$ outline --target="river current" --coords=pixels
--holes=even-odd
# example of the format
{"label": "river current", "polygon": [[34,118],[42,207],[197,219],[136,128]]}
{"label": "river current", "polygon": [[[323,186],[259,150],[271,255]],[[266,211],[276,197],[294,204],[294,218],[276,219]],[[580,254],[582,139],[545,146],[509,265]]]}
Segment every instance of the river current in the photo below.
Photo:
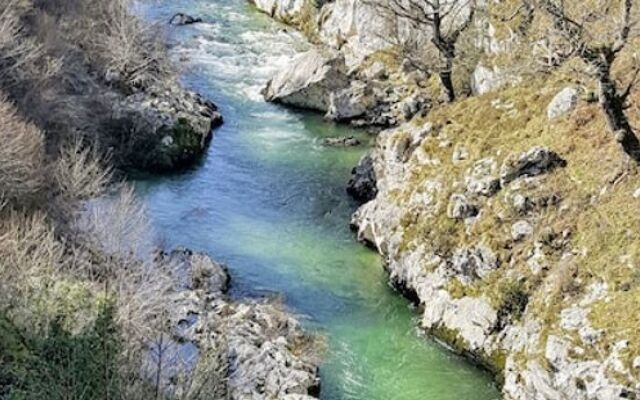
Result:
{"label": "river current", "polygon": [[326,362],[321,366],[322,399],[406,400],[491,400],[500,398],[490,376],[417,332],[418,316],[407,301],[390,289],[378,255],[358,244],[349,229],[349,218],[357,205],[344,193],[350,171],[366,148],[330,148],[320,144],[323,137],[355,135],[367,143],[371,140],[365,133],[325,122],[320,116],[265,103],[259,92],[273,72],[287,64],[291,57],[308,46],[301,36],[256,11],[244,0],[155,0],[144,5],[141,11],[151,20],[165,21],[179,11],[202,17],[206,23],[170,29],[169,34],[173,57],[185,68],[182,74],[184,84],[208,97],[218,105],[226,123],[219,129],[204,160],[192,170],[170,176],[136,181],[136,188],[148,208],[153,227],[167,248],[182,246],[205,252],[229,266],[232,278],[232,295],[253,297],[280,295],[291,310],[302,316],[305,326],[327,337]]}

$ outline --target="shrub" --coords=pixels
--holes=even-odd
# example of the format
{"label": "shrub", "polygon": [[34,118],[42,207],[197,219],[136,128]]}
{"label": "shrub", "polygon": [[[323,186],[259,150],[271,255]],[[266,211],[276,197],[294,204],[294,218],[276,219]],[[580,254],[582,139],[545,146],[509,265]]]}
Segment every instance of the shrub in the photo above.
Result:
{"label": "shrub", "polygon": [[44,183],[44,162],[43,135],[34,125],[25,122],[18,115],[15,109],[0,95],[0,140],[2,144],[0,148],[0,203],[6,202],[16,206],[24,206],[33,202],[42,191]]}

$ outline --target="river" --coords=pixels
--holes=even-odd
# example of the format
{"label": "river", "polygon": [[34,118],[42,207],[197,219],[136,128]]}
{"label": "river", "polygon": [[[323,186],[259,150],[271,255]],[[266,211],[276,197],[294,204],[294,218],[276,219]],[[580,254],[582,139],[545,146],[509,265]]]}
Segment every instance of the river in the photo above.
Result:
{"label": "river", "polygon": [[259,92],[273,72],[287,63],[292,55],[308,46],[303,38],[257,12],[243,0],[157,0],[144,5],[142,12],[152,20],[165,21],[178,10],[202,17],[206,23],[172,29],[169,33],[173,56],[185,66],[182,76],[185,84],[213,100],[220,108],[226,122],[218,130],[205,159],[193,169],[176,175],[136,181],[136,188],[148,208],[153,226],[167,248],[184,246],[207,253],[228,265],[232,276],[232,296],[260,296],[281,294],[287,306],[302,317],[306,327],[326,336],[328,344],[326,361],[321,368],[322,399],[403,400],[492,400],[501,397],[489,376],[417,332],[418,316],[407,301],[388,287],[379,256],[357,243],[347,225],[356,205],[344,192],[351,169],[365,150],[361,148],[326,148],[319,143],[322,137],[353,135],[369,141],[365,133],[325,122],[317,115],[288,109],[264,102]]}

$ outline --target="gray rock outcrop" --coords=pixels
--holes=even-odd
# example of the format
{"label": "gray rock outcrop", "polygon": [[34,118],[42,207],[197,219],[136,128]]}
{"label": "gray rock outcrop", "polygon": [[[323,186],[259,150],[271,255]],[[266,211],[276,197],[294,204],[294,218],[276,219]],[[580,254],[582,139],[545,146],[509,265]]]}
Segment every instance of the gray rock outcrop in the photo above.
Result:
{"label": "gray rock outcrop", "polygon": [[[541,213],[559,212],[561,201],[557,195],[540,193],[552,172],[567,164],[554,151],[540,146],[512,155],[491,154],[475,161],[467,156],[454,161],[452,155],[459,146],[444,146],[446,133],[428,124],[424,126],[406,125],[380,133],[370,162],[376,177],[377,196],[359,208],[351,220],[358,239],[372,246],[384,256],[391,283],[419,303],[422,314],[421,327],[460,353],[481,363],[504,378],[503,395],[510,400],[568,399],[585,400],[618,399],[640,395],[640,388],[627,386],[613,377],[632,374],[622,360],[627,344],[620,341],[608,355],[593,355],[585,350],[604,337],[602,331],[592,326],[589,315],[594,303],[607,297],[606,284],[596,282],[557,313],[558,322],[551,327],[530,304],[532,293],[526,290],[522,276],[517,267],[520,259],[510,248],[533,249],[521,253],[526,267],[543,282],[537,293],[544,304],[550,291],[557,290],[559,275],[549,274],[548,270],[563,271],[572,261],[572,252],[567,247],[566,237],[538,227]],[[503,202],[528,219],[510,220],[511,216],[500,206]],[[550,247],[565,253],[557,260],[547,257]],[[504,279],[503,289],[494,285],[495,279]],[[488,209],[499,210],[487,218]],[[494,242],[498,236],[503,238],[499,245]],[[504,294],[495,297],[495,289]]]}
{"label": "gray rock outcrop", "polygon": [[213,135],[213,129],[222,124],[222,117],[214,104],[196,93],[184,89],[174,82],[167,82],[150,88],[142,92],[138,92],[125,97],[116,94],[111,102],[112,114],[107,129],[117,130],[121,132],[132,132],[131,139],[132,143],[118,155],[126,167],[152,172],[166,172],[188,167],[198,160],[204,153]]}
{"label": "gray rock outcrop", "polygon": [[371,156],[368,154],[361,158],[357,166],[353,168],[351,177],[347,185],[347,191],[353,198],[362,203],[365,203],[374,199],[377,193],[375,173]]}
{"label": "gray rock outcrop", "polygon": [[549,120],[553,120],[571,112],[578,104],[579,97],[577,89],[571,87],[567,87],[561,91],[554,97],[550,103],[547,108],[547,115]]}
{"label": "gray rock outcrop", "polygon": [[[315,398],[319,393],[319,349],[317,339],[305,333],[296,318],[285,310],[283,306],[275,301],[259,300],[232,301],[226,295],[229,279],[226,268],[205,255],[182,249],[167,253],[159,253],[155,261],[170,266],[183,279],[176,290],[174,312],[170,317],[173,328],[173,340],[179,348],[186,348],[196,353],[185,367],[196,381],[205,374],[207,384],[204,388],[212,394],[236,400],[305,399]],[[186,390],[174,387],[180,377],[167,375],[165,387],[169,390]]]}
{"label": "gray rock outcrop", "polygon": [[168,22],[172,25],[180,26],[189,25],[202,22],[202,18],[196,17],[182,13],[176,13]]}

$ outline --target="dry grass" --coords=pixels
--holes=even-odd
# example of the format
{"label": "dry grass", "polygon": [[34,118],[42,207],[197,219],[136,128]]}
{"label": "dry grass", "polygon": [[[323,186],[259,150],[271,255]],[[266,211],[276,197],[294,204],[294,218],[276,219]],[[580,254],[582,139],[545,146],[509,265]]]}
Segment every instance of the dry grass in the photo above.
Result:
{"label": "dry grass", "polygon": [[[591,315],[592,323],[606,332],[594,354],[608,354],[612,343],[624,339],[631,343],[623,361],[630,367],[633,354],[640,354],[640,337],[637,333],[638,320],[622,315],[638,303],[640,280],[637,269],[640,264],[640,243],[636,234],[640,221],[640,204],[632,195],[640,186],[637,167],[629,163],[611,135],[597,104],[582,102],[570,116],[554,121],[547,121],[546,107],[557,92],[568,85],[584,86],[583,76],[575,75],[573,66],[569,64],[551,74],[537,74],[526,78],[523,84],[435,109],[427,118],[453,146],[440,146],[439,140],[426,140],[422,148],[430,157],[441,161],[437,166],[421,166],[410,160],[410,184],[392,197],[402,207],[416,190],[432,179],[447,184],[437,195],[438,208],[434,214],[410,212],[403,218],[404,234],[402,252],[423,244],[440,254],[450,254],[455,248],[485,244],[492,248],[502,262],[499,270],[469,286],[454,281],[448,286],[454,296],[485,296],[498,308],[506,302],[515,281],[529,298],[527,314],[545,322],[545,334],[558,333],[559,311],[581,298],[590,283],[604,281],[609,285],[609,299],[596,305]],[[511,208],[511,188],[502,189],[493,199],[479,199],[482,210],[479,220],[470,227],[447,218],[445,210],[449,195],[463,189],[454,182],[462,182],[466,172],[477,159],[494,156],[499,164],[537,145],[549,147],[567,161],[567,166],[552,172],[541,178],[538,186],[517,191],[535,199],[554,195],[561,199],[560,203],[522,215]],[[550,269],[534,274],[526,264],[536,241],[546,243],[543,248]],[[524,218],[535,226],[532,238],[518,242],[513,241],[510,234],[511,224]],[[452,154],[456,147],[463,147],[469,151],[468,160],[452,163]],[[568,241],[561,246],[548,242],[547,236],[553,234],[557,243],[563,231],[568,234]],[[575,254],[570,261],[560,262],[561,256],[568,252]],[[632,108],[637,107],[640,94],[636,91],[631,102]],[[624,63],[618,67],[617,74],[624,75]]]}

